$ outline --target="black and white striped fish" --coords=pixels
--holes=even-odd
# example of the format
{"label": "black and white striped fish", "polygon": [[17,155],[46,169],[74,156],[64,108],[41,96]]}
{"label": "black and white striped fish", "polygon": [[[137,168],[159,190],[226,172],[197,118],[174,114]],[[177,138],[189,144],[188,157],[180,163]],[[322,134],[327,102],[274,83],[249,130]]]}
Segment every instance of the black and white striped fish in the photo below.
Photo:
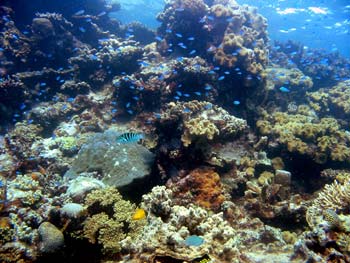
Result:
{"label": "black and white striped fish", "polygon": [[142,133],[140,133],[127,132],[122,134],[117,137],[117,142],[120,143],[130,143],[137,142],[145,137],[144,136]]}

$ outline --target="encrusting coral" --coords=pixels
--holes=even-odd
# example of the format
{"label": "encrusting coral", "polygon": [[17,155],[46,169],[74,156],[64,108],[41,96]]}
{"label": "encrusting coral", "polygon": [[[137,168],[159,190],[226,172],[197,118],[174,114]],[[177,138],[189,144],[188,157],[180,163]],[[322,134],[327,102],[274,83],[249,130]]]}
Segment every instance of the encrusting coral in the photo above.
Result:
{"label": "encrusting coral", "polygon": [[198,168],[192,171],[188,174],[183,176],[183,177],[172,180],[167,184],[169,188],[173,189],[175,201],[173,201],[182,205],[187,205],[193,203],[193,202],[199,205],[199,206],[213,210],[218,210],[225,199],[223,192],[223,188],[220,182],[220,176],[212,169],[208,167],[204,167],[202,168]]}

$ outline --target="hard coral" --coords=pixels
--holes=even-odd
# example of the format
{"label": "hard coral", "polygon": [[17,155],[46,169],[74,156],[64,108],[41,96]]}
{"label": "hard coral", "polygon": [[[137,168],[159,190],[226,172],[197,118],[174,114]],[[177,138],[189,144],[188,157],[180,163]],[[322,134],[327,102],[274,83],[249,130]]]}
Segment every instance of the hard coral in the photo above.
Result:
{"label": "hard coral", "polygon": [[311,157],[316,163],[324,163],[328,161],[343,162],[348,162],[350,155],[350,135],[343,128],[342,130],[340,123],[335,118],[324,118],[318,119],[316,115],[306,107],[300,105],[296,114],[291,114],[276,111],[269,115],[263,113],[263,119],[257,121],[257,126],[262,134],[270,136],[270,140],[274,141],[279,145],[284,146],[288,151]]}
{"label": "hard coral", "polygon": [[233,116],[223,109],[206,101],[201,102],[194,100],[195,101],[185,102],[169,103],[167,109],[162,114],[160,122],[167,122],[171,121],[177,122],[181,119],[180,127],[182,130],[181,140],[186,147],[195,142],[203,140],[208,141],[215,140],[220,133],[220,140],[224,140],[225,138],[235,136],[247,127],[246,121],[242,119]]}
{"label": "hard coral", "polygon": [[88,216],[84,223],[83,232],[83,236],[89,240],[93,244],[97,243],[103,246],[103,254],[115,254],[121,250],[121,241],[126,238],[135,238],[141,231],[145,222],[144,220],[131,220],[136,207],[128,201],[124,200],[117,190],[112,187],[103,189],[95,190],[88,194],[85,200],[85,205],[87,206]]}
{"label": "hard coral", "polygon": [[222,186],[220,182],[220,177],[213,169],[206,167],[202,168],[198,168],[192,171],[188,174],[174,182],[170,182],[170,187],[175,189],[173,191],[176,200],[181,204],[186,205],[193,202],[203,207],[215,210],[218,210],[225,199]]}

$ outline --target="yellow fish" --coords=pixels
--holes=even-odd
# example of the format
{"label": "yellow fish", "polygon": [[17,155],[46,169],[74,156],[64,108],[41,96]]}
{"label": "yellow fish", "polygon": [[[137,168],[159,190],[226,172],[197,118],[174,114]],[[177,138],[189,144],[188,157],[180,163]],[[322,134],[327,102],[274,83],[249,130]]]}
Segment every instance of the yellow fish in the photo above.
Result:
{"label": "yellow fish", "polygon": [[146,216],[146,211],[144,209],[138,208],[137,208],[134,213],[132,217],[132,220],[140,220],[145,218]]}

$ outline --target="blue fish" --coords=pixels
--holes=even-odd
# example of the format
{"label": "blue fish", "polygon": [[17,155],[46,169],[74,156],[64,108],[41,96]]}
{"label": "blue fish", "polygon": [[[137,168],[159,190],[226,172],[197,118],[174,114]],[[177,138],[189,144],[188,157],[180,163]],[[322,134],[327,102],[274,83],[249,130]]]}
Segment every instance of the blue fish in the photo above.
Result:
{"label": "blue fish", "polygon": [[279,88],[280,91],[286,93],[290,92],[291,91],[287,88],[283,86]]}
{"label": "blue fish", "polygon": [[183,34],[178,33],[175,34],[175,35],[180,38],[184,37],[181,35]]}
{"label": "blue fish", "polygon": [[142,139],[144,139],[144,135],[141,133],[140,133],[127,132],[122,134],[117,137],[117,142],[120,143],[132,143],[137,142]]}
{"label": "blue fish", "polygon": [[79,27],[79,30],[83,33],[87,32],[85,31],[87,30],[83,27]]}
{"label": "blue fish", "polygon": [[164,39],[159,36],[157,36],[154,38],[158,41],[162,41]]}
{"label": "blue fish", "polygon": [[203,244],[204,243],[204,239],[202,237],[195,235],[190,235],[192,236],[188,236],[185,240],[185,245],[190,246],[199,246]]}
{"label": "blue fish", "polygon": [[217,79],[220,81],[224,80],[225,78],[225,76],[221,76]]}
{"label": "blue fish", "polygon": [[85,12],[85,10],[80,10],[75,13],[74,14],[75,16],[79,16],[84,14]]}
{"label": "blue fish", "polygon": [[192,41],[196,38],[193,37],[188,37],[187,40]]}
{"label": "blue fish", "polygon": [[193,51],[189,52],[189,55],[192,55],[196,53],[196,50],[191,50]]}
{"label": "blue fish", "polygon": [[237,106],[240,105],[240,101],[236,100],[235,101],[234,99],[233,104]]}

